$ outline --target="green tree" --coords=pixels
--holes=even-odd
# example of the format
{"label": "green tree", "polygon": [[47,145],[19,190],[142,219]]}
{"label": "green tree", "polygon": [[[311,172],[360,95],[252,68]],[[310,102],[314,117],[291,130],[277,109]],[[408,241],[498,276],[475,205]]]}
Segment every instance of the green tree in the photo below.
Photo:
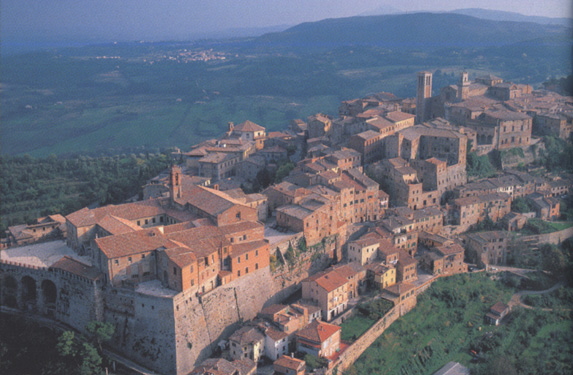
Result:
{"label": "green tree", "polygon": [[531,212],[532,210],[529,203],[528,202],[525,198],[521,197],[517,197],[512,201],[511,206],[512,211],[516,212],[521,213]]}
{"label": "green tree", "polygon": [[469,152],[467,156],[467,164],[466,168],[467,170],[468,176],[483,178],[491,177],[496,174],[496,170],[491,163],[487,155],[478,156],[476,152]]}
{"label": "green tree", "polygon": [[91,335],[91,341],[96,343],[100,351],[102,351],[102,343],[110,340],[115,332],[115,327],[111,323],[96,321],[90,321],[86,327],[87,332]]}
{"label": "green tree", "polygon": [[545,244],[541,246],[542,260],[542,268],[547,271],[548,271],[557,276],[561,276],[566,268],[567,266],[567,258],[559,247],[555,245],[551,244]]}
{"label": "green tree", "polygon": [[275,175],[275,183],[280,183],[285,177],[289,175],[289,173],[293,170],[295,166],[294,163],[290,162],[286,162],[286,163],[280,165]]}

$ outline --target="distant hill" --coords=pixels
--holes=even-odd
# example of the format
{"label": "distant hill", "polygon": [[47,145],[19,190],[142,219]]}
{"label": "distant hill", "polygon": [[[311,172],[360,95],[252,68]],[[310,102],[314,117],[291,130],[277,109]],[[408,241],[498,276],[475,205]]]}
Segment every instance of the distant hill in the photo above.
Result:
{"label": "distant hill", "polygon": [[461,14],[447,13],[415,13],[408,14],[339,18],[301,24],[278,33],[267,34],[255,39],[255,45],[271,48],[281,48],[300,51],[322,49],[329,49],[345,45],[362,45],[383,47],[392,49],[397,48],[416,49],[428,51],[440,48],[451,48],[496,47],[530,40],[557,36],[570,35],[570,29],[559,25],[545,25],[532,23],[486,20]]}
{"label": "distant hill", "polygon": [[452,13],[472,16],[478,18],[499,21],[531,22],[540,24],[553,25],[559,25],[569,27],[573,25],[573,18],[556,18],[537,16],[527,16],[519,13],[502,11],[481,9],[479,8],[468,8],[466,9],[460,9],[449,12]]}

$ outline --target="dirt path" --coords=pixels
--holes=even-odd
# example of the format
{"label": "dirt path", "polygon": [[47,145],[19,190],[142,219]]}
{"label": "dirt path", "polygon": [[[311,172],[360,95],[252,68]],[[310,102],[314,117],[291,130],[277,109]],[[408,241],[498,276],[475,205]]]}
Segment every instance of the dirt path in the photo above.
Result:
{"label": "dirt path", "polygon": [[[536,295],[549,293],[563,286],[563,282],[559,282],[555,284],[555,285],[548,289],[540,291],[521,291],[514,294],[509,302],[509,306],[513,308],[513,307],[518,305],[522,307],[530,309],[534,309],[535,307],[528,305],[524,304],[521,300],[522,296],[529,295]],[[540,310],[547,311],[553,311],[553,308],[543,308]]]}

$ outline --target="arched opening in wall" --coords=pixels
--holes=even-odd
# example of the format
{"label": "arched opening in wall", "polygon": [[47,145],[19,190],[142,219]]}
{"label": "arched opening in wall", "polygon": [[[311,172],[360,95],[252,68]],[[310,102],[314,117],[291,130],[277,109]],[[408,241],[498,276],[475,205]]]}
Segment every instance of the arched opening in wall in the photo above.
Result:
{"label": "arched opening in wall", "polygon": [[0,287],[0,291],[2,292],[1,299],[2,305],[12,308],[17,308],[17,298],[18,284],[15,278],[11,276],[6,276],[1,280]]}
{"label": "arched opening in wall", "polygon": [[56,286],[52,281],[48,280],[44,280],[41,285],[43,302],[44,308],[44,312],[48,315],[53,316],[56,308],[57,290]]}
{"label": "arched opening in wall", "polygon": [[36,306],[37,299],[36,286],[36,281],[32,278],[28,276],[24,276],[21,281],[22,287],[22,302],[25,310],[34,310]]}

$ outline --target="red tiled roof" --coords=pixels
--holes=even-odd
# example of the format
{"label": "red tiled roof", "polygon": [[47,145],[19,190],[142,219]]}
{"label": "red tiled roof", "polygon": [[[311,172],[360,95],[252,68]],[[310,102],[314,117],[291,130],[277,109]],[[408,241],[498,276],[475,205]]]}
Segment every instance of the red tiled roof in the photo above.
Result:
{"label": "red tiled roof", "polygon": [[97,280],[102,274],[96,267],[90,266],[80,262],[68,256],[64,256],[58,261],[53,264],[50,268],[53,269],[58,269],[66,271],[79,276],[87,278],[91,280]]}
{"label": "red tiled roof", "polygon": [[348,279],[336,270],[327,271],[321,272],[309,277],[307,280],[310,281],[314,281],[318,286],[322,288],[328,293],[348,283]]}
{"label": "red tiled roof", "polygon": [[232,198],[223,192],[216,190],[200,186],[193,186],[192,188],[184,192],[183,195],[182,201],[191,205],[206,213],[215,217],[233,207],[236,205],[247,207],[243,205],[238,201]]}
{"label": "red tiled roof", "polygon": [[275,365],[294,370],[294,371],[298,371],[302,369],[305,365],[305,361],[292,357],[284,355],[283,355],[273,363]]}
{"label": "red tiled roof", "polygon": [[173,245],[161,232],[158,228],[151,228],[138,231],[95,239],[95,242],[98,248],[105,254],[108,259],[117,258],[154,250],[163,247],[172,247]]}
{"label": "red tiled roof", "polygon": [[234,126],[234,131],[245,132],[263,131],[267,130],[263,127],[249,120],[246,120],[246,121],[240,124]]}
{"label": "red tiled roof", "polygon": [[315,320],[305,328],[295,333],[297,337],[308,340],[312,342],[319,343],[323,343],[342,328],[338,326],[317,320]]}
{"label": "red tiled roof", "polygon": [[70,222],[77,227],[91,226],[97,224],[100,220],[109,215],[133,221],[139,219],[159,215],[165,212],[165,211],[161,204],[166,201],[163,199],[149,199],[149,200],[119,205],[110,205],[94,209],[84,208],[65,217]]}
{"label": "red tiled roof", "polygon": [[268,243],[266,241],[260,240],[259,241],[249,242],[237,244],[232,245],[232,257],[235,257],[254,250],[259,249],[266,247],[268,247]]}

